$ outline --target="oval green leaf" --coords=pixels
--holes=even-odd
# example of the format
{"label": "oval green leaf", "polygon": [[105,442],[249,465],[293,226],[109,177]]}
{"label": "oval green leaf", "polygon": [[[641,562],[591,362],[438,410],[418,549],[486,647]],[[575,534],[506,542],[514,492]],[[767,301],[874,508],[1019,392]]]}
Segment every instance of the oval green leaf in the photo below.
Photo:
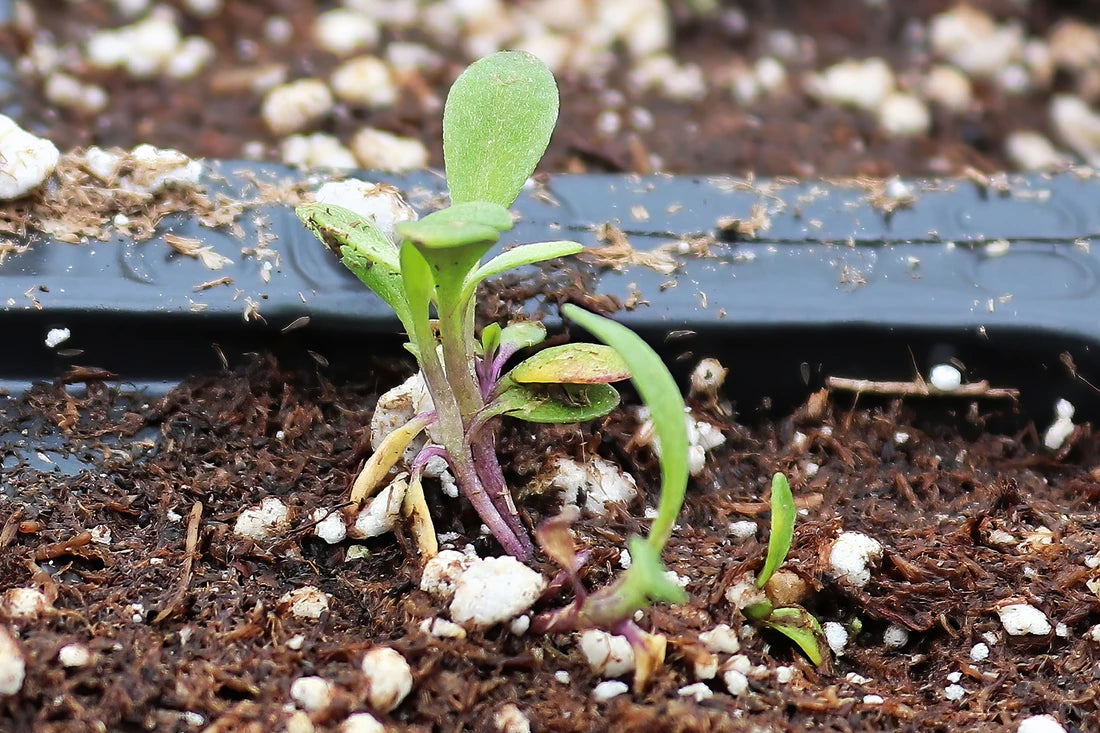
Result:
{"label": "oval green leaf", "polygon": [[444,109],[443,126],[444,161],[452,202],[457,203],[476,201],[493,202],[507,207],[512,204],[545,151],[557,119],[559,103],[557,85],[551,72],[538,58],[526,52],[510,51],[492,54],[474,63],[461,74],[450,89]]}
{"label": "oval green leaf", "polygon": [[548,388],[541,388],[511,383],[506,390],[496,397],[486,409],[493,414],[502,414],[529,422],[563,424],[584,422],[602,417],[618,406],[620,398],[618,392],[607,384],[563,385]]}
{"label": "oval green leaf", "polygon": [[511,370],[505,378],[521,384],[592,384],[616,382],[631,378],[630,370],[618,352],[606,345],[585,343],[571,343],[545,349],[523,361]]}

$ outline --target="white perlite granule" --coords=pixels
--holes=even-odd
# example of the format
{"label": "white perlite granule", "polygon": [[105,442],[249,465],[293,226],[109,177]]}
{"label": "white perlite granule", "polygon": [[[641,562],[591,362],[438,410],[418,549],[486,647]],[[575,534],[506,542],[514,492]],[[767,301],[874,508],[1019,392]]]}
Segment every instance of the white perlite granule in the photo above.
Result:
{"label": "white perlite granule", "polygon": [[1023,603],[1011,603],[1002,606],[997,609],[1002,625],[1008,634],[1013,636],[1028,635],[1045,635],[1050,633],[1052,628],[1047,616],[1040,610],[1029,604]]}

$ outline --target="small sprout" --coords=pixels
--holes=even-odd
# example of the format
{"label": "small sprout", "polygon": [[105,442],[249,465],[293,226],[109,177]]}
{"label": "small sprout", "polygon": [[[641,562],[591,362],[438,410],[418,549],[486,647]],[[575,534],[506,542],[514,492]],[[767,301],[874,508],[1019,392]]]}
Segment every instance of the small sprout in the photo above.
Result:
{"label": "small sprout", "polygon": [[[788,590],[785,586],[781,592],[772,591],[772,597],[756,600],[758,596],[746,590],[742,595],[746,603],[739,608],[746,618],[782,634],[794,642],[816,666],[823,662],[821,643],[825,633],[817,619],[804,609],[790,601]],[[765,564],[755,584],[756,590],[765,588],[777,578],[777,572],[785,560],[793,539],[796,508],[788,481],[782,473],[777,473],[773,476],[771,496],[772,527]]]}
{"label": "small sprout", "polygon": [[[661,359],[641,338],[617,323],[567,303],[561,313],[605,343],[571,343],[542,349],[507,370],[508,363],[519,351],[539,345],[546,337],[545,327],[534,323],[490,324],[476,337],[474,315],[478,286],[486,279],[522,266],[579,253],[583,246],[565,240],[518,245],[482,263],[491,248],[514,226],[510,207],[543,155],[558,116],[558,90],[552,74],[539,59],[525,52],[498,52],[476,62],[459,76],[448,94],[443,119],[444,158],[451,205],[420,218],[392,199],[360,205],[341,197],[339,206],[326,192],[321,201],[296,208],[300,219],[357,277],[391,307],[409,337],[408,350],[416,357],[425,391],[409,385],[379,421],[375,449],[352,486],[353,512],[389,481],[390,499],[401,484],[400,509],[409,520],[423,555],[440,560],[421,480],[432,460],[444,459],[456,483],[503,549],[521,562],[533,559],[535,547],[509,492],[496,452],[495,419],[504,416],[537,423],[574,423],[604,417],[620,403],[612,383],[631,379],[650,413],[659,442],[662,486],[657,516],[647,538],[629,538],[632,566],[613,584],[591,595],[581,586],[567,519],[538,532],[542,547],[573,579],[574,604],[532,619],[536,631],[600,628],[626,636],[637,660],[634,685],[639,688],[664,659],[665,637],[646,634],[633,624],[634,614],[655,601],[684,602],[685,590],[667,578],[660,558],[683,502],[689,467],[685,408],[678,386]],[[454,577],[453,621],[480,628],[510,619],[529,608],[544,588],[544,579],[512,558],[478,561]],[[445,565],[424,576],[443,595],[451,584]],[[503,588],[509,595],[489,610],[481,606]],[[394,480],[389,476],[404,460],[409,478]],[[497,572],[506,569],[529,574],[511,582]],[[367,519],[376,518],[380,494],[368,508]],[[361,520],[353,530],[365,535]]]}

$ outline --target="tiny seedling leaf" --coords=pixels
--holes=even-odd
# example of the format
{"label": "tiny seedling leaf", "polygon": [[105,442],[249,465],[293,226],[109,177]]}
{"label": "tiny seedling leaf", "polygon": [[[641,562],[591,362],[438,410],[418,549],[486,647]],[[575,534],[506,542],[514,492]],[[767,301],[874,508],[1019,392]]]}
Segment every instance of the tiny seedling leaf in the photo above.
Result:
{"label": "tiny seedling leaf", "polygon": [[[443,209],[416,221],[400,222],[396,228],[398,235],[413,242],[423,249],[444,249],[480,244],[490,245],[498,240],[500,233],[511,227],[511,219],[506,209],[490,204],[474,203]],[[502,222],[493,215],[501,212],[505,215],[507,226],[498,226]]]}
{"label": "tiny seedling leaf", "polygon": [[771,494],[771,531],[765,565],[757,580],[757,587],[763,588],[784,561],[792,543],[796,513],[796,509],[789,484],[784,474],[777,473],[773,476]]}
{"label": "tiny seedling leaf", "polygon": [[564,315],[592,333],[617,351],[627,365],[633,384],[650,412],[661,447],[660,458],[662,481],[657,517],[651,527],[648,542],[658,553],[671,535],[673,526],[683,504],[688,478],[688,438],[684,416],[685,406],[678,386],[661,359],[642,338],[626,327],[609,319],[586,311],[572,304],[565,304],[562,310]]}
{"label": "tiny seedling leaf", "polygon": [[522,266],[579,253],[583,250],[583,245],[569,241],[550,241],[517,246],[493,258],[474,271],[467,279],[467,287],[471,288],[486,279]]}
{"label": "tiny seedling leaf", "polygon": [[544,349],[515,366],[504,379],[523,384],[588,384],[617,382],[630,378],[631,374],[626,364],[616,350],[606,345],[585,343],[570,343]]}
{"label": "tiny seedling leaf", "polygon": [[499,348],[501,353],[513,354],[518,351],[538,344],[545,340],[546,334],[545,326],[540,321],[520,321],[511,323],[502,329],[499,339]]}
{"label": "tiny seedling leaf", "polygon": [[483,328],[481,335],[481,353],[488,358],[492,358],[499,348],[501,339],[502,329],[498,322],[491,322]]}
{"label": "tiny seedling leaf", "polygon": [[576,423],[596,419],[610,413],[619,403],[619,394],[614,388],[607,384],[555,385],[546,387],[509,383],[502,393],[494,398],[492,403],[485,409],[496,415],[503,414],[532,423]]}
{"label": "tiny seedling leaf", "polygon": [[512,204],[546,149],[557,118],[559,104],[557,86],[552,74],[543,62],[527,52],[509,51],[492,54],[474,63],[461,74],[450,89],[445,106],[443,120],[444,159],[448,184],[453,202],[488,201],[508,207]]}
{"label": "tiny seedling leaf", "polygon": [[801,608],[795,607],[787,607],[774,610],[764,625],[786,636],[794,642],[815,665],[821,665],[824,658],[822,653],[821,644],[823,632],[819,623],[810,613]]}

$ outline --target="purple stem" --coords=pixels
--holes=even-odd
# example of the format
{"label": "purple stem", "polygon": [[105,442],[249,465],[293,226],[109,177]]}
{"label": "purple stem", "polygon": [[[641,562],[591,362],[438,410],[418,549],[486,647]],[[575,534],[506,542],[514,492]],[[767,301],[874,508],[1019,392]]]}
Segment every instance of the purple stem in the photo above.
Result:
{"label": "purple stem", "polygon": [[506,552],[523,561],[529,561],[533,555],[533,548],[524,531],[522,540],[505,520],[484,488],[479,477],[471,455],[467,450],[465,455],[457,457],[452,455],[451,465],[456,481],[483,521]]}
{"label": "purple stem", "polygon": [[534,547],[527,531],[520,519],[512,497],[507,487],[495,448],[495,434],[490,429],[474,437],[471,446],[476,471],[494,506],[525,550],[524,560],[534,555]]}
{"label": "purple stem", "polygon": [[[519,532],[507,519],[507,515],[503,513],[491,493],[485,492],[475,467],[474,475],[479,480],[475,490],[479,491],[482,502],[487,493],[493,513],[488,517],[482,510],[464,481],[459,478],[461,473],[451,455],[443,446],[428,444],[418,453],[411,467],[413,471],[422,471],[432,457],[440,456],[446,460],[459,485],[475,507],[479,515],[508,553],[522,560],[526,560],[533,556],[534,550],[525,530],[520,524]],[[508,530],[505,536],[499,530],[500,523],[504,525]]]}
{"label": "purple stem", "polygon": [[448,465],[452,463],[449,453],[441,446],[433,444],[429,444],[424,446],[413,461],[412,469],[423,469],[431,458],[440,457],[447,461]]}

